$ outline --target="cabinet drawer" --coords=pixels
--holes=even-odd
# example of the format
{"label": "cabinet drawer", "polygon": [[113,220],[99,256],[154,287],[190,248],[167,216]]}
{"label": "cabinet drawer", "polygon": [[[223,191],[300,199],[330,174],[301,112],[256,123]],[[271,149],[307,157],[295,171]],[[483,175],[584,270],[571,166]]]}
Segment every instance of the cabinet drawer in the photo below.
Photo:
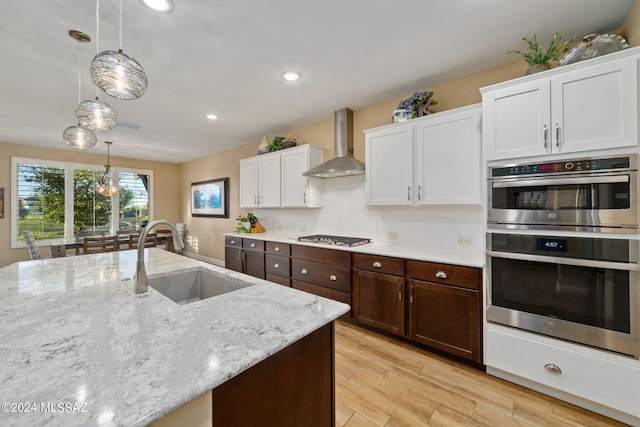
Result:
{"label": "cabinet drawer", "polygon": [[330,264],[343,266],[347,267],[351,267],[351,254],[352,253],[338,250],[326,249],[295,245],[291,246],[291,256],[295,258],[318,261]]}
{"label": "cabinet drawer", "polygon": [[265,242],[261,240],[243,238],[242,246],[245,250],[250,251],[259,251],[263,252],[264,250],[264,246]]}
{"label": "cabinet drawer", "polygon": [[290,274],[290,258],[271,254],[265,254],[265,267],[267,274],[272,274],[280,276],[289,278]]}
{"label": "cabinet drawer", "polygon": [[404,260],[402,259],[374,255],[360,254],[355,253],[353,256],[352,263],[354,269],[356,269],[398,276],[404,276],[405,269],[404,268]]}
{"label": "cabinet drawer", "polygon": [[409,271],[409,276],[413,279],[417,279],[426,281],[479,290],[481,288],[482,274],[482,270],[478,268],[457,266],[447,264],[443,264],[415,261],[409,261],[408,265]]}
{"label": "cabinet drawer", "polygon": [[[580,347],[560,342],[563,347],[544,343],[550,340],[537,341],[535,335],[531,339],[490,328],[487,334],[487,354],[486,365],[576,396],[640,417],[640,394],[632,386],[640,383],[640,368],[594,356],[580,350]],[[554,365],[561,372],[553,372]]]}
{"label": "cabinet drawer", "polygon": [[[339,291],[312,284],[294,280],[292,280],[291,287],[300,290],[337,301],[347,304],[351,305],[351,294],[349,293]],[[349,316],[348,312],[345,316]]]}
{"label": "cabinet drawer", "polygon": [[289,277],[284,277],[268,273],[266,275],[266,280],[272,282],[285,286],[290,287],[291,285],[290,281],[291,282]]}
{"label": "cabinet drawer", "polygon": [[225,236],[225,246],[241,248],[243,239],[239,237],[233,236]]}
{"label": "cabinet drawer", "polygon": [[284,256],[289,256],[290,254],[290,245],[276,242],[266,242],[266,253],[279,255]]}
{"label": "cabinet drawer", "polygon": [[335,289],[344,292],[351,292],[351,269],[347,267],[336,266],[307,260],[294,259],[291,260],[292,279],[302,281],[328,288]]}

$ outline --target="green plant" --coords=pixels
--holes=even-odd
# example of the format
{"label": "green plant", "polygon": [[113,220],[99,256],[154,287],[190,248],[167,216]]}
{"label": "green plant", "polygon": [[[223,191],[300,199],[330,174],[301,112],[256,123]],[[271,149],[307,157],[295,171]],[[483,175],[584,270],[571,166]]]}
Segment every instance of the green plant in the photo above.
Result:
{"label": "green plant", "polygon": [[[255,223],[259,219],[252,213],[248,213],[244,216],[240,215],[235,219],[239,223],[234,232],[241,233],[251,233],[251,224]],[[248,226],[246,225],[248,222]]]}
{"label": "green plant", "polygon": [[267,148],[268,152],[272,152],[277,151],[281,149],[280,142],[286,138],[279,136],[275,136],[272,143],[267,146]]}
{"label": "green plant", "polygon": [[521,39],[528,44],[529,50],[527,51],[515,50],[509,50],[506,54],[516,53],[521,55],[530,67],[531,66],[542,64],[550,65],[550,62],[559,60],[563,54],[569,50],[574,38],[567,42],[562,42],[563,33],[554,33],[553,37],[548,48],[544,50],[541,44],[537,40],[537,36],[535,32],[531,40],[525,37]]}

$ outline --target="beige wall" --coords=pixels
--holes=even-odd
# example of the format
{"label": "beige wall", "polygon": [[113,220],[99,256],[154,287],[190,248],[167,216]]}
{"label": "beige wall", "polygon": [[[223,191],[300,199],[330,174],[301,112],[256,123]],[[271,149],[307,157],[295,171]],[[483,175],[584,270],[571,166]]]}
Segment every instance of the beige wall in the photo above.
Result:
{"label": "beige wall", "polygon": [[[0,188],[4,188],[5,199],[4,218],[0,220],[0,267],[18,261],[29,260],[27,249],[11,249],[10,235],[12,214],[10,201],[12,196],[11,191],[11,160],[12,156],[21,157],[102,165],[106,164],[106,156],[86,152],[58,149],[49,149],[11,144],[0,143]],[[115,167],[125,167],[152,170],[154,175],[154,219],[167,219],[173,222],[181,222],[179,202],[182,198],[180,180],[180,165],[115,157],[111,156],[111,165]],[[48,255],[48,249],[42,249],[43,255]]]}

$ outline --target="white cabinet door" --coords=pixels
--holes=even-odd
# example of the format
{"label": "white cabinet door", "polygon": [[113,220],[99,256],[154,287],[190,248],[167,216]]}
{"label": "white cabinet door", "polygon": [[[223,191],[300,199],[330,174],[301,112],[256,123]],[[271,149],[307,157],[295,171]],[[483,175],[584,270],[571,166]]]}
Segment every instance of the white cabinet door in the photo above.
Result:
{"label": "white cabinet door", "polygon": [[486,161],[540,155],[550,153],[550,120],[551,112],[550,85],[548,79],[542,79],[483,94],[483,120],[485,155]]}
{"label": "white cabinet door", "polygon": [[257,207],[258,197],[258,159],[255,157],[251,158],[240,160],[240,188],[239,203],[241,208],[250,208]]}
{"label": "white cabinet door", "polygon": [[551,99],[553,152],[572,152],[637,145],[638,130],[637,83],[637,58],[626,58],[568,72],[551,78]]}
{"label": "white cabinet door", "polygon": [[281,179],[280,175],[281,171],[280,162],[281,158],[279,154],[273,154],[258,157],[258,201],[257,206],[262,208],[271,207],[280,207],[281,189],[280,185]]}
{"label": "white cabinet door", "polygon": [[282,152],[281,157],[282,182],[281,189],[282,200],[281,201],[281,207],[319,207],[321,194],[322,180],[318,178],[311,178],[301,175],[306,171],[322,163],[322,149],[308,145],[304,145],[299,147],[288,149]]}
{"label": "white cabinet door", "polygon": [[433,116],[428,120],[418,123],[415,128],[416,148],[416,204],[421,205],[444,204],[480,204],[481,186],[481,175],[480,171],[481,155],[481,108],[476,107],[450,113],[444,112]]}
{"label": "white cabinet door", "polygon": [[411,205],[413,201],[413,126],[409,121],[402,124],[383,129],[372,131],[367,131],[365,141],[366,172],[365,183],[367,205]]}

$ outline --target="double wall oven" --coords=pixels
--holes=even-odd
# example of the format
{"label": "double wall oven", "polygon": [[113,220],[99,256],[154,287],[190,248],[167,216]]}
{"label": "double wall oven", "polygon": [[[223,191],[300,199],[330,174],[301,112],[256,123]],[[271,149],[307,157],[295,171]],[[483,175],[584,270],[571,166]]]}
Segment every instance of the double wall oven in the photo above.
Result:
{"label": "double wall oven", "polygon": [[523,164],[491,167],[488,171],[488,202],[487,265],[488,293],[487,320],[493,322],[630,356],[640,358],[640,233],[637,154],[590,158],[531,164]]}

